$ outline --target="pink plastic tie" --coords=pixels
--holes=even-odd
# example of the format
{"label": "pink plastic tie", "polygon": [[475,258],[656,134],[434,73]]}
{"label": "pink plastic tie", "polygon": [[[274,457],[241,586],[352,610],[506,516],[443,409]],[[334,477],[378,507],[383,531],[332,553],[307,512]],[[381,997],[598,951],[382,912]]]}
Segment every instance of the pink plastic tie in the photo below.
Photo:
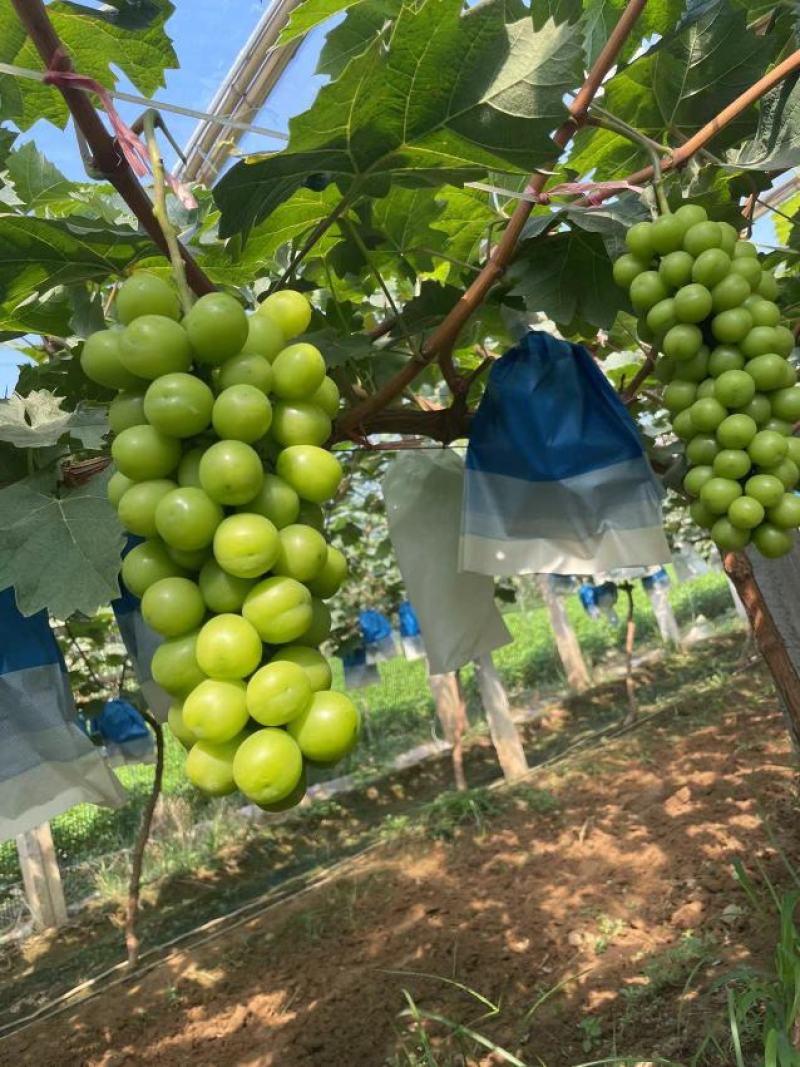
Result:
{"label": "pink plastic tie", "polygon": [[627,190],[640,193],[644,191],[643,187],[622,180],[616,181],[586,182],[570,182],[562,183],[552,187],[545,192],[538,193],[530,187],[526,190],[526,195],[535,199],[537,203],[544,205],[550,204],[552,195],[568,195],[583,196],[588,202],[591,207],[600,206],[607,197],[617,192]]}
{"label": "pink plastic tie", "polygon": [[[117,141],[125,158],[137,176],[144,177],[151,172],[150,161],[148,151],[139,138],[120,116],[107,89],[94,78],[71,71],[50,70],[45,73],[43,83],[65,88],[74,88],[94,93],[98,96],[110,121]],[[169,173],[165,171],[165,179],[174,194],[188,211],[197,207],[197,202],[190,190]]]}

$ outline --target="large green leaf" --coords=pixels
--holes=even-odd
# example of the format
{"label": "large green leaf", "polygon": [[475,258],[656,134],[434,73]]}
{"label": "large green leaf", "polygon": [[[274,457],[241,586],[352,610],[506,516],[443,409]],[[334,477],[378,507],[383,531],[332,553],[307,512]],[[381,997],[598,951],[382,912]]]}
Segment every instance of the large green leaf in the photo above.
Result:
{"label": "large green leaf", "polygon": [[[587,66],[592,66],[626,7],[625,0],[550,0],[540,0],[532,5],[532,14],[535,26],[542,24],[547,17],[553,17],[557,23],[566,22],[576,24],[576,32],[583,34]],[[651,39],[656,35],[661,36],[673,29],[684,8],[684,0],[648,0],[620,53],[622,59],[626,59],[637,50],[642,40]]]}
{"label": "large green leaf", "polygon": [[57,472],[48,469],[0,490],[0,587],[14,586],[18,605],[23,614],[30,615],[45,607],[56,617],[65,618],[77,611],[90,614],[120,594],[117,580],[124,535],[106,495],[107,476],[96,477],[84,485],[71,490],[59,485]]}
{"label": "large green leaf", "polygon": [[[718,0],[701,8],[704,13],[680,33],[666,36],[608,82],[603,107],[630,125],[667,147],[678,145],[757,80],[772,59],[779,41],[776,35],[759,36],[747,29],[745,12],[726,0]],[[633,170],[649,161],[640,147],[608,130],[586,128],[577,137],[567,166],[581,174],[593,173],[597,179],[608,179]],[[755,126],[755,111],[746,112],[724,129],[710,145],[717,154],[749,134]]]}
{"label": "large green leaf", "polygon": [[152,247],[149,239],[126,227],[111,227],[89,219],[61,221],[11,215],[0,216],[0,300],[11,312],[30,298],[32,293],[44,293],[58,286],[90,280],[104,281],[117,274]]}
{"label": "large green leaf", "polygon": [[333,185],[320,192],[300,188],[251,233],[243,251],[235,256],[231,249],[219,243],[199,247],[197,258],[203,268],[215,282],[233,285],[249,283],[268,272],[275,262],[276,253],[289,242],[300,237],[329,215],[341,198]]}
{"label": "large green leaf", "polygon": [[387,56],[378,41],[347,66],[340,79],[322,88],[310,110],[291,121],[289,148],[260,161],[241,161],[225,175],[214,191],[222,213],[220,231],[225,237],[260,222],[313,172],[326,173],[345,191],[385,195],[392,181],[418,184],[478,176],[490,168],[529,170],[548,161],[552,153],[550,133],[565,115],[564,93],[576,83],[580,51],[572,31],[549,22],[535,35],[529,17],[505,25],[503,0],[489,0],[461,14],[461,0],[426,0],[416,11],[404,6],[395,24]]}
{"label": "large green leaf", "polygon": [[567,231],[527,242],[510,273],[514,286],[509,295],[522,297],[528,311],[545,313],[558,324],[568,325],[578,318],[602,329],[611,326],[619,309],[625,306],[624,296],[613,280],[610,259],[599,234],[572,228]]}
{"label": "large green leaf", "polygon": [[308,32],[335,15],[340,13],[355,5],[360,4],[364,0],[305,0],[293,10],[286,25],[279,36],[278,45],[283,45],[300,37],[305,36]]}
{"label": "large green leaf", "polygon": [[505,216],[496,210],[489,195],[482,191],[470,188],[459,188],[452,186],[444,186],[437,190],[435,196],[442,209],[439,217],[431,223],[432,229],[446,235],[443,251],[455,260],[472,263],[478,260],[482,242],[488,237],[491,225],[505,222]]}
{"label": "large green leaf", "polygon": [[328,75],[332,79],[338,78],[351,60],[355,57],[364,53],[377,36],[383,32],[388,24],[388,20],[394,18],[401,6],[401,0],[361,0],[349,8],[343,21],[328,32],[318,60],[317,73]]}
{"label": "large green leaf", "polygon": [[770,171],[788,170],[800,165],[800,75],[795,75],[783,82],[762,99],[759,110],[758,127],[753,138],[737,149],[728,154],[728,161],[737,168]]}
{"label": "large green leaf", "polygon": [[38,150],[33,142],[27,142],[9,155],[6,164],[9,177],[14,187],[15,194],[26,210],[35,212],[53,201],[61,201],[69,196],[73,184]]}
{"label": "large green leaf", "polygon": [[[47,5],[48,14],[58,35],[72,57],[76,70],[112,88],[118,83],[117,71],[122,71],[138,90],[149,97],[164,84],[164,69],[178,67],[178,60],[163,26],[175,8],[166,0],[152,0],[145,4],[119,3],[117,11],[109,7],[101,10],[62,0]],[[68,111],[58,90],[34,81],[20,82],[8,75],[0,77],[0,117],[13,119],[20,128],[27,129],[41,117],[61,127],[66,126]],[[0,60],[27,68],[42,69],[42,64],[35,46],[26,37],[14,13],[10,0],[0,0]]]}

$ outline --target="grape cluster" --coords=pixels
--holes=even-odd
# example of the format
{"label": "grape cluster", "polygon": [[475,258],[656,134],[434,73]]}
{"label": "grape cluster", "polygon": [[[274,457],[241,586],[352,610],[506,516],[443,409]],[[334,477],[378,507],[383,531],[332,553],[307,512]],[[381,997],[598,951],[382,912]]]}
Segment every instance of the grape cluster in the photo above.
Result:
{"label": "grape cluster", "polygon": [[682,486],[693,499],[690,514],[722,550],[741,550],[751,542],[766,558],[781,557],[793,547],[793,532],[800,524],[800,497],[793,491],[800,478],[800,440],[791,435],[800,417],[800,389],[789,357],[794,347],[794,335],[780,320],[777,280],[762,266],[753,243],[740,239],[733,225],[709,220],[703,207],[687,203],[674,212],[631,227],[626,236],[628,251],[614,263],[614,279],[629,290],[632,306],[639,316],[639,337],[653,342],[661,353],[654,374],[664,384],[663,403],[671,415],[674,434],[684,442],[688,470]]}
{"label": "grape cluster", "polygon": [[171,284],[143,271],[124,281],[114,304],[118,323],[87,338],[80,360],[87,377],[119,392],[108,408],[114,466],[107,490],[124,528],[144,539],[126,555],[121,573],[126,587],[140,599],[143,619],[165,639],[152,658],[152,677],[175,699],[168,716],[172,731],[188,750],[185,773],[198,788],[216,797],[238,790],[268,811],[294,806],[305,793],[305,764],[331,764],[349,752],[357,740],[360,716],[350,699],[331,689],[331,668],[318,648],[330,631],[331,616],[325,601],[336,593],[348,572],[343,554],[325,542],[321,505],[335,495],[343,473],[336,458],[325,448],[340,396],[319,351],[309,343],[287,343],[307,329],[312,311],[303,294],[282,290],[270,296],[249,316],[232,296],[218,292],[201,297],[184,317]]}

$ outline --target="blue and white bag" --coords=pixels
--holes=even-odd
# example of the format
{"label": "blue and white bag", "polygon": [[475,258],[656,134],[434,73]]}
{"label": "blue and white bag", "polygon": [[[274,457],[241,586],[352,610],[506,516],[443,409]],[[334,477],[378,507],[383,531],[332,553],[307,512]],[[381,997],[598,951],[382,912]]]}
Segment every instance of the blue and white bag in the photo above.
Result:
{"label": "blue and white bag", "polygon": [[583,347],[534,330],[493,365],[486,390],[473,421],[467,455],[460,555],[460,569],[495,576],[535,573],[597,575],[613,569],[669,562],[670,553],[662,528],[661,503],[663,492],[647,461],[635,426],[615,391]]}
{"label": "blue and white bag", "polygon": [[31,830],[82,801],[116,808],[126,803],[127,795],[99,752],[79,726],[66,668],[45,610],[25,618],[16,607],[13,589],[0,590],[0,841]]}

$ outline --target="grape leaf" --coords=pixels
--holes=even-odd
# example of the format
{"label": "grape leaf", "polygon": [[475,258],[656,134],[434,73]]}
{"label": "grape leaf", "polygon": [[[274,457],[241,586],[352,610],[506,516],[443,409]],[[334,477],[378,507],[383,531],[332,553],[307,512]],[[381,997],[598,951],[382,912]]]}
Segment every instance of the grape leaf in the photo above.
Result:
{"label": "grape leaf", "polygon": [[15,393],[6,399],[0,400],[0,439],[21,448],[30,447],[36,448],[54,445],[65,432],[70,421],[70,413],[61,409],[62,399],[45,390],[31,392],[25,397]]}
{"label": "grape leaf", "polygon": [[281,33],[277,42],[279,46],[306,35],[308,32],[335,15],[353,6],[362,2],[362,0],[305,0],[291,11],[288,22]]}
{"label": "grape leaf", "polygon": [[50,469],[28,477],[0,490],[0,587],[14,586],[18,607],[23,614],[30,615],[46,607],[56,618],[66,618],[77,610],[89,615],[119,595],[117,578],[125,537],[106,495],[107,472],[74,489],[59,486],[57,472]]}
{"label": "grape leaf", "polygon": [[796,74],[785,80],[762,99],[759,110],[758,127],[753,138],[734,151],[729,152],[727,158],[729,163],[741,169],[754,169],[772,171],[788,170],[800,165],[800,75]]}
{"label": "grape leaf", "polygon": [[[774,55],[779,42],[778,34],[761,36],[747,29],[745,12],[723,0],[716,0],[693,11],[695,20],[678,33],[665,36],[607,82],[603,107],[641,132],[665,144],[677,144],[715,116],[722,108],[757,80]],[[586,128],[577,135],[567,165],[569,169],[602,180],[633,170],[649,161],[638,146],[608,130]],[[755,123],[755,111],[746,111],[719,133],[711,148],[717,153],[736,143],[751,132]]]}
{"label": "grape leaf", "polygon": [[413,185],[478,176],[489,168],[530,170],[553,154],[550,133],[566,114],[564,95],[578,77],[580,50],[571,29],[548,23],[535,35],[529,17],[505,25],[503,0],[490,0],[461,13],[461,0],[426,0],[418,9],[402,8],[393,29],[388,56],[377,41],[348,65],[338,80],[323,87],[309,110],[291,121],[288,149],[257,161],[244,160],[227,172],[215,188],[215,198],[222,212],[220,231],[222,237],[247,230],[265,218],[314,172],[324,172],[352,196],[358,191],[385,196],[393,180]]}
{"label": "grape leaf", "polygon": [[277,207],[268,218],[251,233],[242,253],[236,257],[229,248],[219,244],[200,246],[198,260],[213,281],[232,285],[248,283],[269,270],[279,249],[290,241],[311,230],[314,225],[329,215],[341,198],[333,185],[319,192],[303,188],[299,189],[285,202]]}
{"label": "grape leaf", "polygon": [[543,312],[559,324],[570,324],[576,317],[603,329],[611,326],[619,309],[626,305],[622,291],[614,282],[611,271],[612,264],[599,235],[575,228],[531,241],[523,248],[521,256],[511,269],[510,276],[514,284],[510,296],[521,295],[529,312]]}
{"label": "grape leaf", "polygon": [[106,436],[109,432],[108,419],[108,410],[105,405],[86,403],[81,402],[70,418],[67,429],[71,441],[84,449],[98,451],[103,450]]}
{"label": "grape leaf", "polygon": [[316,73],[328,75],[332,79],[338,78],[352,59],[364,53],[378,35],[382,33],[396,15],[400,7],[400,0],[362,0],[349,8],[343,21],[329,31],[319,56]]}
{"label": "grape leaf", "polygon": [[43,207],[53,200],[61,200],[68,196],[73,184],[38,150],[33,142],[27,142],[10,154],[6,163],[8,174],[13,184],[15,194],[25,208],[34,212]]}
{"label": "grape leaf", "polygon": [[323,353],[326,364],[329,368],[341,367],[350,362],[374,357],[381,355],[381,350],[373,346],[369,339],[362,335],[342,335],[330,328],[325,329],[304,335],[300,340],[313,344]]}
{"label": "grape leaf", "polygon": [[[149,97],[164,84],[164,69],[178,67],[178,60],[163,26],[175,8],[165,0],[151,0],[145,5],[120,4],[100,10],[65,0],[57,0],[47,5],[47,12],[59,37],[72,57],[76,69],[111,88],[118,83],[117,71],[122,71],[140,92]],[[24,131],[42,117],[63,128],[70,114],[60,94],[51,87],[35,81],[22,81],[4,74],[0,79],[0,117],[12,119]],[[34,44],[28,39],[14,13],[10,0],[0,0],[0,60],[27,68],[42,69],[42,63]]]}
{"label": "grape leaf", "polygon": [[445,235],[446,241],[443,251],[455,260],[473,262],[479,258],[481,243],[487,238],[490,224],[504,222],[505,218],[493,205],[490,196],[486,193],[475,189],[444,186],[435,192],[436,200],[442,206],[441,216],[431,223],[431,228]]}
{"label": "grape leaf", "polygon": [[58,286],[90,280],[106,280],[111,275],[118,274],[152,246],[148,238],[127,227],[112,227],[97,221],[86,219],[53,220],[13,215],[0,215],[0,300],[11,312],[34,293],[44,293]]}

